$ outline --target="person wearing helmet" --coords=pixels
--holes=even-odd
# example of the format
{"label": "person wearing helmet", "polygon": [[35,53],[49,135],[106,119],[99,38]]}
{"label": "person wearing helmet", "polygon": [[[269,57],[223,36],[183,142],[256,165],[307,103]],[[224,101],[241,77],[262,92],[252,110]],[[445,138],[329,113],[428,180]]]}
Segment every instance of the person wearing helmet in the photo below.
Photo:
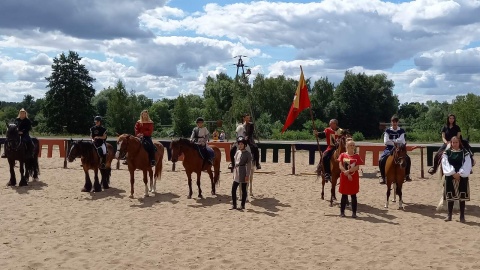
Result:
{"label": "person wearing helmet", "polygon": [[197,117],[196,122],[197,126],[193,129],[191,136],[190,141],[198,145],[200,151],[204,160],[208,161],[211,164],[213,164],[213,161],[210,156],[208,152],[206,143],[209,141],[209,132],[207,128],[203,126],[205,120],[201,117]]}
{"label": "person wearing helmet", "polygon": [[98,116],[97,115],[94,119],[95,124],[94,126],[90,128],[90,136],[100,158],[100,168],[103,169],[105,168],[106,156],[106,144],[105,144],[107,137],[107,132],[106,128],[102,126],[102,117]]}
{"label": "person wearing helmet", "polygon": [[[20,109],[17,117],[14,122],[17,127],[18,131],[18,133],[21,137],[21,142],[25,143],[27,155],[31,155],[33,158],[34,154],[34,144],[29,134],[32,128],[32,124],[25,109],[21,108],[23,109]],[[6,155],[5,150],[0,158],[6,158]]]}
{"label": "person wearing helmet", "polygon": [[[254,125],[251,121],[251,116],[247,113],[242,114],[242,124],[237,125],[236,133],[236,137],[243,137],[246,141],[250,148],[254,160],[256,164],[256,169],[261,169],[259,149],[255,142],[253,137],[254,131]],[[233,158],[237,150],[237,146],[233,146],[230,152],[230,157],[232,162],[229,166],[229,169],[233,169],[233,162]]]}
{"label": "person wearing helmet", "polygon": [[252,163],[252,156],[250,152],[246,151],[247,140],[243,137],[238,137],[237,140],[238,149],[234,157],[234,168],[232,190],[232,206],[229,210],[237,209],[237,201],[236,192],[239,185],[241,185],[242,193],[241,203],[241,207],[239,210],[245,209],[245,205],[247,197],[247,185],[250,176]]}
{"label": "person wearing helmet", "polygon": [[140,138],[143,146],[148,153],[150,164],[152,167],[156,165],[155,155],[156,149],[151,138],[154,128],[154,124],[149,115],[148,110],[143,110],[140,115],[139,119],[136,123],[134,129],[136,137]]}

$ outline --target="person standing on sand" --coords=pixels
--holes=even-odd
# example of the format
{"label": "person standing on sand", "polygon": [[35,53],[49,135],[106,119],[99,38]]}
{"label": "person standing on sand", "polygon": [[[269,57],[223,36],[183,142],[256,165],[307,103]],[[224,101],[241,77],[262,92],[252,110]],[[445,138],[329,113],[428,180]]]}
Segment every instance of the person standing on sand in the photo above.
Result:
{"label": "person standing on sand", "polygon": [[247,185],[250,176],[252,163],[252,154],[245,149],[247,141],[244,137],[239,137],[237,140],[238,149],[235,154],[233,162],[234,162],[233,182],[232,187],[232,208],[229,210],[237,209],[237,201],[236,192],[239,185],[241,185],[242,193],[241,203],[241,207],[239,210],[245,209],[245,205],[247,197]]}
{"label": "person standing on sand", "polygon": [[348,195],[352,196],[351,197],[352,205],[352,217],[356,219],[357,205],[357,198],[356,194],[359,192],[359,175],[358,171],[360,165],[364,165],[363,161],[359,155],[355,153],[355,142],[352,140],[348,140],[346,146],[347,152],[341,153],[338,159],[340,170],[341,170],[339,191],[342,195],[341,200],[341,209],[340,216],[345,218],[345,210],[348,200]]}

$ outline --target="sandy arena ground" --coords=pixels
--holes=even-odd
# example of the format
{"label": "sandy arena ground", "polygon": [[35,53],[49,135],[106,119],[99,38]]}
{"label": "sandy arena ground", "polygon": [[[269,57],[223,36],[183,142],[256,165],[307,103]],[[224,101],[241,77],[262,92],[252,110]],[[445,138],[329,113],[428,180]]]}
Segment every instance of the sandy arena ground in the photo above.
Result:
{"label": "sandy arena ground", "polygon": [[[390,209],[384,209],[386,186],[378,184],[378,178],[362,178],[359,196],[359,218],[339,218],[339,206],[329,207],[328,202],[320,200],[321,184],[315,176],[301,173],[312,173],[316,167],[308,165],[308,153],[299,151],[296,157],[296,175],[291,175],[291,164],[279,163],[264,163],[261,171],[274,173],[256,173],[253,184],[255,198],[247,205],[247,211],[229,211],[230,203],[231,174],[227,173],[227,162],[222,162],[221,183],[217,190],[218,196],[210,196],[210,186],[207,174],[202,175],[202,186],[205,199],[196,199],[198,189],[194,187],[194,199],[187,199],[188,186],[182,164],[177,164],[177,171],[171,172],[171,163],[165,160],[162,178],[157,185],[158,194],[144,199],[140,172],[136,172],[135,199],[127,198],[130,192],[129,177],[125,166],[112,172],[111,189],[98,193],[80,193],[85,177],[78,160],[68,164],[69,168],[64,170],[62,158],[40,158],[41,173],[39,182],[31,182],[29,187],[6,187],[9,177],[6,159],[0,160],[0,260],[1,269],[260,269],[479,269],[480,186],[478,182],[480,169],[476,166],[470,181],[472,200],[467,205],[465,224],[458,222],[458,214],[454,214],[454,221],[448,223],[443,221],[445,214],[434,211],[441,196],[439,176],[431,176],[425,171],[425,179],[420,179],[420,155],[415,152],[411,154],[413,162],[412,169],[414,181],[404,185],[405,210],[397,210],[397,203],[390,203]],[[363,168],[364,172],[374,172],[370,157]]]}

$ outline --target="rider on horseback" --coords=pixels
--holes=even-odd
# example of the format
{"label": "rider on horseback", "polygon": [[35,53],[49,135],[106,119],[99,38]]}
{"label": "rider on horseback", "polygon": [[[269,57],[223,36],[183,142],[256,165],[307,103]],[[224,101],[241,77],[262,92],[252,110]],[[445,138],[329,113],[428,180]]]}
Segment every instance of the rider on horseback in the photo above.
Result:
{"label": "rider on horseback", "polygon": [[[236,138],[243,137],[249,146],[256,164],[256,169],[261,169],[259,149],[255,142],[253,137],[254,131],[254,125],[251,121],[251,117],[248,113],[244,113],[242,119],[243,123],[237,126],[236,133]],[[237,145],[234,145],[230,151],[230,157],[232,162],[229,166],[229,170],[233,168],[234,156],[237,150]]]}
{"label": "rider on horseback", "polygon": [[335,141],[343,134],[343,129],[339,128],[337,119],[331,119],[329,122],[329,127],[325,128],[323,132],[319,132],[315,130],[314,133],[317,137],[325,137],[328,148],[323,152],[323,166],[324,170],[325,182],[331,181],[331,176],[330,159],[335,149]]}
{"label": "rider on horseback", "polygon": [[198,117],[196,120],[197,127],[194,128],[191,136],[190,141],[194,143],[198,146],[204,160],[208,161],[209,163],[213,165],[213,161],[210,156],[208,152],[206,144],[209,140],[209,132],[207,128],[203,126],[204,120],[202,117]]}
{"label": "rider on horseback", "polygon": [[428,171],[431,175],[435,174],[437,170],[444,151],[448,148],[450,148],[449,142],[450,142],[453,137],[457,137],[460,141],[461,137],[461,131],[460,127],[456,124],[456,116],[453,114],[449,114],[447,117],[446,123],[444,127],[443,127],[441,131],[443,144],[437,152],[437,153],[434,158],[434,162],[433,167],[428,170]]}
{"label": "rider on horseback", "polygon": [[97,116],[94,118],[95,124],[94,126],[90,128],[90,135],[94,146],[97,150],[97,152],[100,158],[100,167],[101,169],[105,169],[106,156],[106,144],[105,144],[107,137],[107,132],[106,128],[102,126],[101,122],[103,117]]}
{"label": "rider on horseback", "polygon": [[[385,173],[385,166],[388,156],[392,154],[392,151],[394,147],[394,143],[400,143],[405,144],[406,142],[405,137],[406,133],[404,129],[398,126],[399,118],[395,115],[391,117],[391,127],[386,130],[384,134],[384,142],[386,146],[381,156],[379,161],[379,165],[381,176],[380,184],[386,184]],[[406,159],[405,180],[408,182],[412,181],[409,175],[410,174],[411,162],[410,158],[407,154]]]}
{"label": "rider on horseback", "polygon": [[151,138],[153,131],[154,126],[153,122],[150,118],[147,110],[143,110],[141,113],[140,118],[135,125],[135,136],[141,139],[141,141],[147,151],[149,156],[150,164],[152,167],[156,165],[155,156],[156,147],[154,145]]}
{"label": "rider on horseback", "polygon": [[[26,151],[29,155],[34,156],[34,144],[29,134],[32,128],[31,125],[32,125],[30,120],[28,117],[26,110],[22,108],[19,112],[18,116],[15,120],[15,125],[17,126],[18,132],[18,133],[21,137],[21,142],[23,142],[24,143],[26,147]],[[2,158],[6,158],[6,152],[4,151],[1,157]]]}

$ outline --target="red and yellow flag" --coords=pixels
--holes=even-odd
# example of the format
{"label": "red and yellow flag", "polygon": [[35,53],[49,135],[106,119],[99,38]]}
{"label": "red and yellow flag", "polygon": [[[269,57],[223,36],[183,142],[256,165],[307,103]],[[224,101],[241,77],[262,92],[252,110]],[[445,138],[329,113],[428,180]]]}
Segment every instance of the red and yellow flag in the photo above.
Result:
{"label": "red and yellow flag", "polygon": [[287,128],[291,125],[298,116],[300,112],[307,108],[311,106],[306,83],[305,81],[302,67],[300,65],[301,73],[299,83],[296,90],[295,96],[288,115],[284,125],[281,132],[284,133]]}

